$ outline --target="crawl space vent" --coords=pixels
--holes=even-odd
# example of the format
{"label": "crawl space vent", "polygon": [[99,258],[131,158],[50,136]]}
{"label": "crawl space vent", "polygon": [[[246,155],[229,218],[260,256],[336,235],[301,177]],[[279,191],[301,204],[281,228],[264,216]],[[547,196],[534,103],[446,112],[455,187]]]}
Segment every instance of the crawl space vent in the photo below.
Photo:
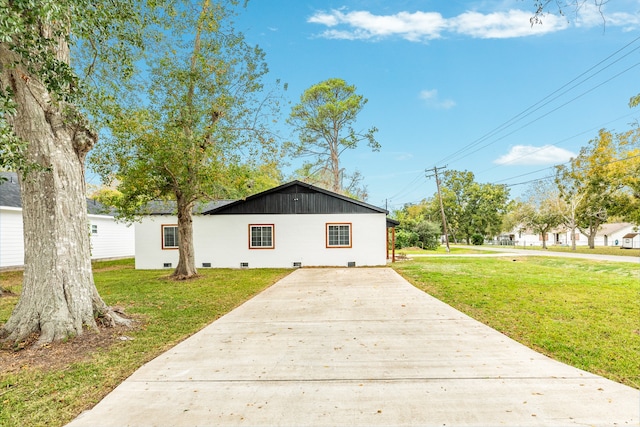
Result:
{"label": "crawl space vent", "polygon": [[163,266],[165,268],[170,268],[172,267],[172,263],[164,263]]}
{"label": "crawl space vent", "polygon": [[348,262],[348,267],[354,267],[356,266],[356,262],[350,261],[352,262]]}
{"label": "crawl space vent", "polygon": [[240,264],[240,268],[247,268],[249,267],[249,263],[247,262],[241,262]]}
{"label": "crawl space vent", "polygon": [[202,265],[203,268],[211,268],[211,263],[209,262],[203,262]]}
{"label": "crawl space vent", "polygon": [[300,262],[293,262],[293,268],[298,268],[302,267],[302,263]]}

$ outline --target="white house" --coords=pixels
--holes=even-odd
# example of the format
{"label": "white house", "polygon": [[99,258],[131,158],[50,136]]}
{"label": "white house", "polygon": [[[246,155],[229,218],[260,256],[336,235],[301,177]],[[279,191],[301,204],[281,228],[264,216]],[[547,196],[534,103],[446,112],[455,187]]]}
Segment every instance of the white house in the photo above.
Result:
{"label": "white house", "polygon": [[[386,218],[386,210],[298,181],[294,181],[237,201],[225,201],[201,210],[201,214],[194,215],[193,224],[196,268],[288,268],[306,266],[370,266],[385,265],[387,256],[387,227],[393,227],[398,224]],[[141,269],[175,268],[178,262],[177,217],[173,214],[168,214],[166,207],[150,211],[136,227],[136,268]]]}
{"label": "white house", "polygon": [[[609,223],[601,225],[596,234],[594,242],[596,247],[624,247],[625,236],[631,234],[638,233],[639,227],[631,223]],[[530,231],[525,230],[513,231],[509,236],[511,240],[518,246],[542,246],[542,236],[539,234],[534,234]],[[547,245],[561,245],[570,246],[572,242],[571,230],[563,227],[555,229],[546,235],[545,238]],[[588,237],[577,230],[575,236],[577,246],[584,246],[588,245]],[[627,244],[636,245],[630,247],[635,248],[640,247],[640,233],[635,236],[627,237]]]}
{"label": "white house", "polygon": [[[16,173],[1,172],[0,175],[7,180],[0,183],[0,268],[13,267],[21,267],[24,263],[24,249],[22,209],[19,186]],[[114,216],[106,213],[104,206],[92,200],[87,200],[89,222],[87,232],[90,233],[91,251],[92,259],[100,259],[133,257],[135,253],[135,243],[134,226],[129,226],[115,221]]]}

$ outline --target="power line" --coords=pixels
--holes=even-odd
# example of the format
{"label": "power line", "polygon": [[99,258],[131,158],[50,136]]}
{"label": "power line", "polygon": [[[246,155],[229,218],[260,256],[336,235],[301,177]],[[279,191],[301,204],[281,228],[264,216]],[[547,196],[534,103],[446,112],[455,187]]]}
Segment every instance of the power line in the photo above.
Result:
{"label": "power line", "polygon": [[399,191],[395,194],[388,198],[392,200],[398,198],[407,194],[411,191],[416,189],[418,185],[421,178],[424,178],[423,171],[420,171],[418,175],[415,177],[406,185]]}
{"label": "power line", "polygon": [[[510,187],[522,185],[535,182],[539,182],[547,180],[555,177],[557,175],[549,175],[544,177],[522,182],[511,184],[505,184],[505,186]],[[629,160],[640,157],[640,153],[636,155],[630,156],[620,159],[616,159],[597,165],[601,167],[620,162]],[[583,167],[579,168],[575,168],[575,171],[587,171],[590,167],[588,164]],[[571,163],[571,161],[564,163],[553,166],[551,168],[556,168]],[[550,168],[546,168],[534,172],[528,173],[531,174],[536,173]],[[516,177],[510,178],[511,179],[527,175],[529,174],[524,174]]]}
{"label": "power line", "polygon": [[[462,157],[456,157],[490,138],[540,109],[576,87],[582,84],[621,60],[640,48],[639,46],[581,81],[558,95],[553,97],[565,88],[612,58],[638,41],[640,38],[639,36],[627,44],[562,86],[531,106],[474,141],[441,160],[437,163],[448,161],[459,160],[479,150],[476,150]],[[634,67],[640,64],[635,65],[600,84],[577,97],[546,114],[539,117],[516,130],[517,131],[548,115],[562,107],[608,82]],[[495,141],[496,142],[514,133],[515,131]],[[480,149],[492,144],[493,142],[480,147]]]}
{"label": "power line", "polygon": [[497,168],[506,164],[511,163],[517,160],[525,158],[529,156],[545,149],[550,146],[557,146],[562,144],[570,140],[586,134],[603,128],[610,124],[622,119],[632,116],[636,114],[635,111],[628,114],[624,115],[612,120],[606,122],[599,125],[578,133],[572,136],[563,139],[557,142],[543,146],[522,156],[516,157],[503,164],[496,165],[482,171],[477,174],[482,174],[489,171]]}
{"label": "power line", "polygon": [[627,72],[632,69],[640,65],[640,62],[639,62],[624,70],[594,87],[582,93],[577,96],[542,115],[530,121],[516,129],[507,134],[472,151],[452,161],[457,161],[465,158],[493,144],[510,136],[526,127],[547,116],[553,113],[576,100],[602,86],[612,80]]}

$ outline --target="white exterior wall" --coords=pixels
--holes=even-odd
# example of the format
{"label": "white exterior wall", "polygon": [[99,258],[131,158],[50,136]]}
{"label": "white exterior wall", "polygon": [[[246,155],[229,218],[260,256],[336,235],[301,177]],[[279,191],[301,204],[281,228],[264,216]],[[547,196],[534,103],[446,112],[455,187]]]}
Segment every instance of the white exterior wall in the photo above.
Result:
{"label": "white exterior wall", "polygon": [[640,248],[640,233],[632,238],[623,239],[625,238],[621,237],[619,241],[619,246],[622,247],[624,243],[624,247],[628,249],[635,249]]}
{"label": "white exterior wall", "polygon": [[[608,236],[607,240],[608,246],[614,246],[621,247],[623,244],[623,236],[628,235],[626,234],[638,232],[634,230],[638,228],[638,227],[632,224],[627,226],[613,232]],[[640,240],[640,236],[636,236],[636,239]],[[636,244],[634,248],[640,247]],[[616,241],[618,242],[616,245]]]}
{"label": "white exterior wall", "polygon": [[[618,247],[622,246],[623,236],[629,233],[634,232],[635,226],[631,224],[613,232],[605,238],[602,230],[598,231],[594,241],[595,247],[602,247],[607,246],[612,247]],[[529,234],[524,232],[512,231],[515,236],[516,245],[523,246],[542,246],[542,241],[539,235]],[[559,234],[559,240],[558,244],[566,245],[570,246],[572,244],[571,235],[571,231],[566,231]],[[578,236],[576,242],[576,246],[588,246],[588,237],[580,232],[576,229]],[[556,244],[556,238],[555,233],[549,233],[547,243],[547,247]],[[616,245],[616,240],[619,243]]]}
{"label": "white exterior wall", "polygon": [[91,253],[92,259],[131,257],[135,256],[135,235],[134,230],[135,226],[116,222],[113,217],[102,215],[94,215],[88,214],[90,225],[97,225],[97,233],[90,233],[91,249]]}
{"label": "white exterior wall", "polygon": [[[135,269],[162,269],[165,262],[171,264],[174,269],[178,262],[178,249],[162,249],[162,225],[177,225],[177,216],[167,215],[143,216],[141,220],[135,224]],[[194,228],[194,238],[198,233],[195,227],[201,216],[194,216],[193,220]]]}
{"label": "white exterior wall", "polygon": [[[134,226],[127,226],[122,223],[116,223],[113,217],[101,215],[95,215],[89,214],[89,223],[97,226],[98,234],[90,234],[91,244],[91,259],[134,257],[135,253],[135,241]],[[19,267],[24,265],[24,244],[22,212],[22,208],[0,207],[0,267]],[[91,233],[90,225],[86,232]]]}
{"label": "white exterior wall", "polygon": [[0,267],[22,266],[24,263],[24,240],[23,233],[22,208],[0,207]]}
{"label": "white exterior wall", "polygon": [[[208,215],[194,217],[194,246],[197,268],[203,268],[201,263],[211,263],[212,268],[240,268],[240,263],[247,262],[250,268],[292,268],[294,262],[301,262],[303,266],[347,266],[349,262],[355,262],[357,266],[373,266],[386,264],[386,215],[381,214],[283,215]],[[155,216],[144,218],[142,222],[136,225],[136,269],[156,269],[163,268],[164,263],[171,263],[173,269],[177,265],[179,252],[175,249],[162,249],[161,225],[177,224],[177,218],[173,216]],[[351,223],[351,248],[327,248],[326,235],[326,223]],[[249,224],[254,225],[274,225],[274,249],[249,249]]]}

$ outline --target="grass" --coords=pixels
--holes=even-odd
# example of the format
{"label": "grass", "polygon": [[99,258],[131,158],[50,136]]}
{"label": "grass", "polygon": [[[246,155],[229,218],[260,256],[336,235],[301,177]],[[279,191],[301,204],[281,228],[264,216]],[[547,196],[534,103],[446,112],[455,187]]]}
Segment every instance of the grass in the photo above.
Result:
{"label": "grass", "polygon": [[[142,327],[125,332],[132,340],[120,341],[105,350],[98,349],[85,360],[72,363],[62,368],[49,369],[25,367],[18,372],[8,373],[0,370],[0,426],[60,426],[69,422],[82,411],[94,405],[139,367],[237,306],[287,274],[289,270],[278,269],[216,270],[200,270],[201,278],[184,282],[167,281],[168,271],[146,271],[134,270],[132,260],[95,263],[94,276],[97,288],[107,304],[120,307],[143,323]],[[20,290],[21,272],[0,272],[0,284],[18,295]],[[0,299],[0,324],[6,322],[18,296]]]}
{"label": "grass", "polygon": [[[396,249],[396,254],[413,255],[420,255],[424,254],[428,255],[441,254],[447,254],[446,247],[441,245],[435,250],[427,250],[415,247],[406,248],[400,249]],[[485,253],[483,254],[491,253],[491,251],[485,250],[474,249],[473,247],[456,247],[450,246],[450,254],[478,254]]]}
{"label": "grass", "polygon": [[[418,287],[528,346],[558,360],[640,389],[640,279],[637,264],[600,262],[558,258],[519,257],[499,258],[439,258],[429,257],[396,264],[395,268]],[[287,274],[290,270],[201,270],[202,278],[186,282],[174,282],[166,279],[167,271],[134,271],[132,260],[94,264],[96,286],[107,303],[122,307],[144,324],[139,328],[124,333],[134,340],[120,341],[106,349],[96,349],[85,359],[48,369],[26,366],[15,372],[0,371],[0,426],[62,426],[96,403],[140,366],[216,319]],[[16,294],[20,292],[21,272],[2,272],[0,276],[0,284]],[[8,318],[18,297],[0,298],[0,325]]]}
{"label": "grass", "polygon": [[[573,253],[594,254],[606,255],[625,256],[631,256],[640,257],[640,249],[622,249],[618,247],[596,247],[592,250],[587,246],[577,246],[576,251],[572,251],[571,246],[563,246],[549,245],[546,250],[554,252],[564,252]],[[515,249],[539,250],[543,250],[541,246],[514,246]]]}
{"label": "grass", "polygon": [[611,263],[561,258],[517,257],[506,258],[424,258],[394,265],[397,271],[419,288],[518,341],[557,360],[636,388],[640,388],[640,271],[635,263]]}

